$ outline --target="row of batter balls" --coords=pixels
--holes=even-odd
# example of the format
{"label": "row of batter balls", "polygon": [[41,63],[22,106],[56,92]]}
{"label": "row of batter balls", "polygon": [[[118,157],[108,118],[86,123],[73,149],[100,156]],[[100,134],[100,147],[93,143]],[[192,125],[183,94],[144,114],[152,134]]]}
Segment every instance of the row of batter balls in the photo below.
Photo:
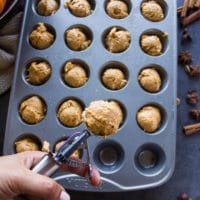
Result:
{"label": "row of batter balls", "polygon": [[[150,1],[146,1],[142,2],[141,7],[141,11],[143,16],[147,19],[155,22],[160,21],[164,19],[164,8],[158,2],[153,0],[148,0]],[[106,13],[111,17],[115,19],[121,19],[125,18],[129,15],[130,9],[130,8],[126,1],[122,0],[108,0],[105,6]],[[91,7],[93,7],[88,0],[67,0],[64,5],[65,7],[69,9],[72,14],[77,17],[86,17],[92,14],[94,8]],[[39,14],[43,16],[49,16],[55,14],[59,7],[58,1],[54,0],[39,0],[36,9]]]}
{"label": "row of batter balls", "polygon": [[[84,66],[79,63],[75,63],[70,61],[64,65],[62,72],[62,76],[65,83],[69,86],[75,88],[81,87],[86,83],[88,79],[88,75],[87,71]],[[40,85],[46,82],[49,78],[51,74],[51,68],[49,64],[45,61],[37,62],[33,61],[27,68],[26,73],[26,80],[31,84],[36,85]],[[104,86],[111,90],[118,90],[124,87],[127,83],[127,78],[125,72],[121,69],[116,66],[110,67],[109,66],[102,72],[101,80]],[[161,77],[158,71],[152,67],[142,69],[138,76],[138,80],[143,89],[151,93],[155,93],[160,91],[162,83]]]}
{"label": "row of batter balls", "polygon": [[[121,28],[114,27],[110,29],[110,30],[105,37],[105,46],[107,50],[113,53],[120,53],[124,51],[129,47],[131,40],[131,36],[130,32]],[[65,40],[68,47],[72,50],[77,51],[81,51],[86,49],[90,46],[92,41],[90,37],[82,27],[75,27],[73,28],[69,28],[65,33]],[[54,43],[55,37],[54,33],[50,32],[44,23],[40,22],[39,22],[36,27],[31,33],[29,37],[30,43],[33,47],[40,50],[45,49],[49,47]],[[140,45],[144,52],[152,56],[158,56],[162,54],[163,52],[163,46],[162,41],[160,37],[167,37],[167,34],[165,33],[164,32],[162,36],[158,36],[157,34],[143,34],[141,37]]]}
{"label": "row of batter balls", "polygon": [[[91,102],[87,108],[83,109],[83,106],[77,100],[73,99],[67,99],[60,105],[57,112],[57,116],[59,120],[64,126],[71,127],[77,127],[82,121],[87,126],[90,131],[99,136],[106,137],[117,132],[119,128],[122,124],[124,119],[124,110],[120,104],[114,100],[110,101],[106,101],[100,100]],[[40,122],[45,116],[47,111],[47,107],[41,98],[37,96],[31,96],[21,102],[19,109],[20,115],[25,122],[29,124],[35,124]],[[137,121],[140,127],[146,132],[152,133],[156,131],[160,126],[162,115],[160,108],[156,106],[148,105],[141,108],[137,113]]]}

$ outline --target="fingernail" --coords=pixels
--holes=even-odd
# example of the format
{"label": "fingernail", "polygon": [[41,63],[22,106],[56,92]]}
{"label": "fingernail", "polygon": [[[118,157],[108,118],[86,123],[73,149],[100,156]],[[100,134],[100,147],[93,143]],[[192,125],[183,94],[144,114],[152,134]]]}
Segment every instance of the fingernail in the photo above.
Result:
{"label": "fingernail", "polygon": [[60,195],[60,196],[59,200],[70,200],[70,198],[69,194],[68,194],[64,191],[62,191]]}
{"label": "fingernail", "polygon": [[102,180],[100,178],[98,185],[96,186],[101,186],[102,184]]}

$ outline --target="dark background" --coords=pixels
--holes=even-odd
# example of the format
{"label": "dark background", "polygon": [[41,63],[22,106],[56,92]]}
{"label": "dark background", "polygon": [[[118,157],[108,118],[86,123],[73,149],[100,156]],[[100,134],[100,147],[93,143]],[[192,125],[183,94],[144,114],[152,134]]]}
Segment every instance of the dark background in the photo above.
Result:
{"label": "dark background", "polygon": [[[178,75],[177,79],[178,91],[178,96],[181,100],[181,104],[177,108],[177,137],[176,160],[176,165],[174,173],[170,180],[162,186],[155,188],[144,190],[127,192],[113,193],[93,193],[69,191],[72,200],[90,200],[94,199],[99,200],[104,199],[102,200],[114,199],[119,200],[119,199],[156,200],[171,200],[176,199],[182,192],[186,192],[192,199],[196,200],[200,199],[200,139],[200,133],[197,133],[191,136],[186,136],[183,134],[182,127],[185,125],[190,124],[196,122],[192,119],[191,119],[188,113],[190,109],[195,107],[186,103],[186,95],[189,90],[196,90],[200,94],[200,78],[192,78],[187,75],[184,70],[183,66],[177,65]],[[193,65],[200,65],[200,20],[187,27],[192,37],[192,41],[181,44],[180,40],[183,29],[178,25],[178,53],[183,50],[187,50],[191,52],[193,60]],[[2,155],[2,150],[8,105],[10,91],[8,91],[0,96],[0,152]],[[184,0],[178,0],[178,6],[182,4]],[[200,102],[195,106],[196,107],[200,107]]]}

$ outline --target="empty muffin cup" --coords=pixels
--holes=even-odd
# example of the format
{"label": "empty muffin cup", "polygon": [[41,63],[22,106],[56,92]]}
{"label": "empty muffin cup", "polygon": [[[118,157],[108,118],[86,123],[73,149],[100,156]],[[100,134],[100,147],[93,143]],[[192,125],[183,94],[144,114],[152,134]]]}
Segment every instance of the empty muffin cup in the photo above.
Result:
{"label": "empty muffin cup", "polygon": [[99,169],[99,170],[104,172],[105,173],[114,173],[121,168],[124,162],[124,151],[122,147],[119,143],[116,142],[111,140],[108,140],[99,144],[98,144],[94,151],[94,158],[95,164]]}
{"label": "empty muffin cup", "polygon": [[165,165],[165,154],[162,148],[156,144],[152,143],[147,143],[138,148],[135,155],[135,162],[137,169],[141,173],[146,176],[154,176],[157,174],[161,173],[161,172]]}

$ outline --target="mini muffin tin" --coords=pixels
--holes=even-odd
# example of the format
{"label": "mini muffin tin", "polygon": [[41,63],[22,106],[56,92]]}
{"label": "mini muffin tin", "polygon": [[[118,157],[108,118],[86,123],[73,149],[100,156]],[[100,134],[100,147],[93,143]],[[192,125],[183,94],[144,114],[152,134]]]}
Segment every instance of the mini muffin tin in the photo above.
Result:
{"label": "mini muffin tin", "polygon": [[[167,181],[173,173],[175,161],[176,127],[176,82],[177,78],[176,65],[177,52],[176,29],[176,1],[156,0],[163,6],[165,17],[161,22],[151,22],[142,16],[140,7],[143,0],[125,0],[129,8],[129,15],[123,19],[114,19],[108,16],[105,10],[106,0],[99,0],[89,1],[92,5],[93,11],[91,15],[82,18],[74,16],[68,9],[64,8],[64,0],[59,0],[59,8],[53,16],[40,16],[36,10],[37,1],[31,0],[26,2],[21,35],[15,69],[15,74],[10,99],[4,145],[4,154],[15,154],[14,143],[21,137],[30,136],[41,142],[47,140],[51,145],[52,152],[56,142],[76,131],[81,131],[86,128],[83,123],[73,128],[67,127],[61,124],[57,117],[57,112],[61,103],[67,99],[75,99],[86,108],[94,100],[116,100],[121,106],[124,113],[124,120],[117,133],[105,139],[92,135],[88,140],[92,163],[97,166],[101,174],[102,184],[98,187],[90,186],[84,178],[69,173],[57,173],[54,178],[66,188],[74,190],[100,192],[123,191],[142,189],[157,186]],[[36,124],[28,124],[21,119],[19,112],[19,105],[25,98],[36,95],[43,99],[47,107],[47,111],[43,120]],[[146,105],[153,105],[161,109],[162,121],[160,128],[154,133],[144,132],[136,122],[136,112]],[[73,88],[65,84],[62,78],[63,66],[68,61],[74,61],[82,63],[86,66],[88,74],[88,80],[82,87]],[[104,39],[106,33],[113,27],[119,27],[128,30],[131,35],[131,42],[127,50],[120,53],[111,53],[105,47]],[[49,48],[42,50],[36,49],[29,44],[29,35],[38,22],[42,22],[50,28],[55,35],[55,41]],[[43,60],[49,63],[51,67],[51,76],[43,85],[32,85],[26,81],[26,69],[30,62]],[[82,27],[90,37],[92,42],[87,49],[80,51],[74,51],[69,49],[65,41],[65,31],[72,27]],[[162,86],[160,91],[156,93],[150,93],[142,89],[138,81],[138,76],[142,69],[148,67],[154,67],[162,77]],[[112,66],[120,68],[125,74],[128,83],[120,90],[110,90],[104,86],[101,80],[102,72],[108,67]],[[142,34],[156,34],[160,37],[163,44],[162,54],[158,56],[151,56],[143,52],[140,46],[140,39]],[[87,159],[84,151],[81,159]],[[167,33],[167,37],[162,38],[163,33]]]}

